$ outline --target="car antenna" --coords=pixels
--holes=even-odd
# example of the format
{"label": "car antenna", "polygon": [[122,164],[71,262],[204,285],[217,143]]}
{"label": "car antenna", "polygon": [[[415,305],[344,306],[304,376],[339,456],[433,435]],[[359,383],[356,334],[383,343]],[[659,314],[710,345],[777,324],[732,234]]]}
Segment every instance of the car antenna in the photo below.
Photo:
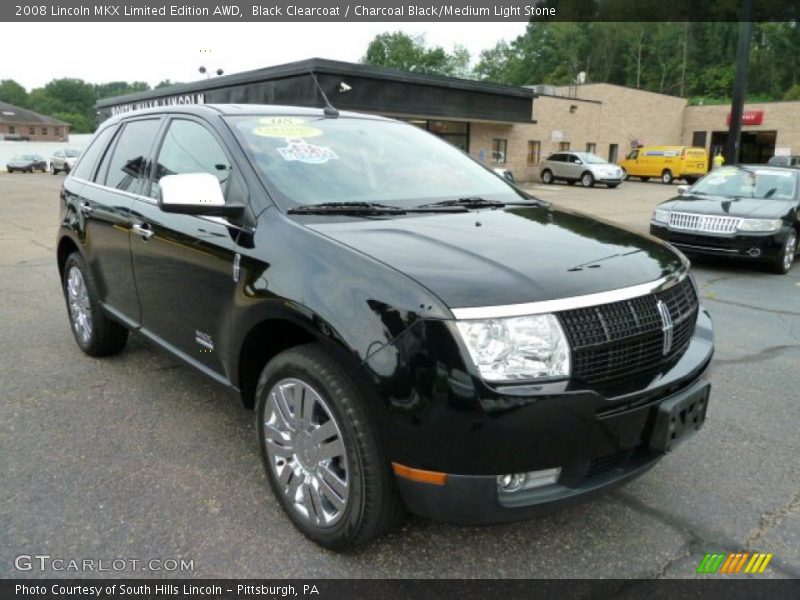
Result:
{"label": "car antenna", "polygon": [[340,113],[330,102],[322,87],[319,83],[315,74],[310,68],[309,72],[314,82],[317,89],[322,96],[325,103],[325,106],[323,110],[323,113],[326,118],[337,118]]}

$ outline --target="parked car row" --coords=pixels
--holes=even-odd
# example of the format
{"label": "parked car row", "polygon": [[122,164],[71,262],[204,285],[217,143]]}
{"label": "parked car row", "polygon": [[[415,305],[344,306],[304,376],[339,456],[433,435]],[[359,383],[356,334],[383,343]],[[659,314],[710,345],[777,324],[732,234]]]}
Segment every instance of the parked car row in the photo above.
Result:
{"label": "parked car row", "polygon": [[[46,172],[48,169],[48,161],[40,155],[36,154],[25,154],[15,156],[7,162],[6,169],[9,173],[20,172],[25,172],[32,173],[36,171]],[[65,173],[69,173],[74,166],[81,153],[78,149],[65,149],[56,151],[51,158],[49,162],[49,168],[54,175],[61,172]]]}
{"label": "parked car row", "polygon": [[605,184],[608,188],[615,188],[624,180],[630,177],[635,177],[647,182],[650,178],[657,178],[667,185],[678,179],[685,180],[688,184],[693,184],[708,171],[708,155],[704,148],[673,146],[652,146],[637,148],[631,151],[619,165],[610,162],[592,153],[567,151],[552,154],[542,164],[540,176],[543,183],[548,184],[563,181],[571,185],[579,181],[584,187],[591,187],[597,183]]}
{"label": "parked car row", "polygon": [[34,154],[27,154],[25,155],[17,155],[10,159],[6,165],[6,169],[9,173],[18,172],[27,172],[32,173],[37,170],[44,172],[47,170],[47,162],[42,156]]}

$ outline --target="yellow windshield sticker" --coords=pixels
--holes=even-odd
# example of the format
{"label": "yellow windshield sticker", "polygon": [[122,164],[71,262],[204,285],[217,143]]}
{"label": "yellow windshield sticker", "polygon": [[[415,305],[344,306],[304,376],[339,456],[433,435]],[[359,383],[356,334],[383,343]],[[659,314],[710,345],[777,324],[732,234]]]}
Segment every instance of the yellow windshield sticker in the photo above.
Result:
{"label": "yellow windshield sticker", "polygon": [[308,125],[306,119],[295,117],[269,117],[258,119],[259,126],[253,129],[252,133],[257,136],[275,138],[297,138],[316,137],[323,134],[322,130]]}

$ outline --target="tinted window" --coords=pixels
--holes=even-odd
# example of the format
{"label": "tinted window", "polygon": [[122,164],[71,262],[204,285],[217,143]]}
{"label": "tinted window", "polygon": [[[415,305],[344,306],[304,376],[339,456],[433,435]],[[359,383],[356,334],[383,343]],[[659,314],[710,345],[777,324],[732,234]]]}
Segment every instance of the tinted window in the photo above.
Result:
{"label": "tinted window", "polygon": [[169,175],[207,172],[217,177],[222,185],[226,183],[230,170],[230,163],[220,144],[214,136],[207,128],[196,122],[187,120],[174,120],[170,124],[158,155],[154,180],[150,195],[157,198],[159,191],[158,182],[163,177]]}
{"label": "tinted window", "polygon": [[74,177],[90,180],[95,170],[95,167],[112,137],[116,127],[107,127],[96,136],[73,172]]}
{"label": "tinted window", "polygon": [[563,162],[563,156],[565,155],[559,154],[552,154],[548,159],[548,160],[558,162]]}
{"label": "tinted window", "polygon": [[108,164],[108,169],[105,179],[105,185],[136,194],[141,193],[142,184],[147,172],[147,163],[150,150],[159,127],[159,120],[150,120],[134,121],[126,124],[114,149],[113,154]]}

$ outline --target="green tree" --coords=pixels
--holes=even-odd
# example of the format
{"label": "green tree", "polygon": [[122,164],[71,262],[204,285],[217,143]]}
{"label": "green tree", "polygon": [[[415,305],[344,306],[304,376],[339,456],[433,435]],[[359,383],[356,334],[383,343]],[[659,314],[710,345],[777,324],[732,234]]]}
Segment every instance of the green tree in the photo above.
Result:
{"label": "green tree", "polygon": [[21,107],[26,107],[28,94],[24,87],[15,81],[8,79],[0,80],[0,101],[6,102]]}
{"label": "green tree", "polygon": [[784,95],[782,100],[793,101],[800,100],[800,84],[794,84]]}
{"label": "green tree", "polygon": [[468,51],[462,46],[456,46],[452,55],[440,47],[427,47],[424,35],[411,36],[401,31],[378,34],[369,44],[365,55],[362,59],[363,63],[418,73],[447,75],[464,77],[470,75],[469,65],[470,59]]}
{"label": "green tree", "polygon": [[100,84],[95,84],[94,86],[96,99],[101,99],[109,97],[124,95],[133,93],[146,91],[150,90],[150,86],[145,82],[133,82],[117,81]]}

